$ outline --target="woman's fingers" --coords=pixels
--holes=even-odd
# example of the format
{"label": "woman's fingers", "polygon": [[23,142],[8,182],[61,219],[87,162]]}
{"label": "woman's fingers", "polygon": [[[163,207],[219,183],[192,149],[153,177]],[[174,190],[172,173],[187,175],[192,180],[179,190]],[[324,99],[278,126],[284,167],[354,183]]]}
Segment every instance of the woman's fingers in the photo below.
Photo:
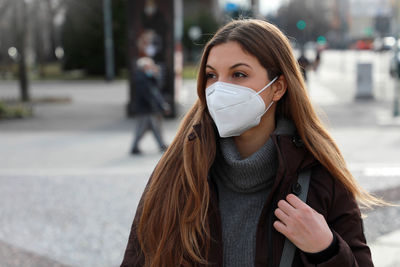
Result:
{"label": "woman's fingers", "polygon": [[284,212],[280,209],[278,209],[280,208],[276,209],[274,213],[277,218],[283,223],[286,225],[288,222],[289,216]]}
{"label": "woman's fingers", "polygon": [[294,212],[295,212],[295,208],[286,201],[284,200],[280,200],[278,203],[278,208],[282,210],[284,212],[289,215],[290,214]]}
{"label": "woman's fingers", "polygon": [[275,221],[273,225],[276,230],[282,234],[286,236],[287,236],[287,228],[285,224],[284,224],[280,221]]}
{"label": "woman's fingers", "polygon": [[314,253],[322,250],[329,246],[333,238],[332,233],[324,217],[293,194],[289,194],[286,198],[286,200],[280,200],[278,203],[278,207],[274,212],[278,220],[273,223],[276,230],[284,235],[294,243],[297,247],[306,252],[310,252]]}
{"label": "woman's fingers", "polygon": [[296,209],[308,208],[309,206],[305,203],[299,198],[293,194],[289,194],[286,198],[287,201],[290,205]]}

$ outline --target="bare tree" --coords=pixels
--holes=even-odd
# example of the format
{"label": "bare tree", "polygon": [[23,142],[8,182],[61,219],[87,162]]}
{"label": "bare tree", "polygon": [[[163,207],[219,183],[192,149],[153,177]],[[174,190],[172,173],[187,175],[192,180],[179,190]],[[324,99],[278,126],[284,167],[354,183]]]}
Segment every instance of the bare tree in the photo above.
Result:
{"label": "bare tree", "polygon": [[40,77],[44,79],[45,73],[44,68],[46,61],[46,49],[45,42],[46,44],[45,35],[46,31],[44,26],[46,25],[43,12],[43,1],[39,0],[35,0],[33,4],[33,9],[35,12],[35,16],[32,16],[34,27],[33,33],[34,31],[33,41],[34,49],[36,57],[36,61]]}
{"label": "bare tree", "polygon": [[11,2],[10,1],[2,0],[4,1],[0,2],[0,18],[4,16],[5,12],[6,13]]}
{"label": "bare tree", "polygon": [[[284,30],[286,34],[297,39],[297,40],[302,46],[308,41],[316,40],[318,36],[326,34],[329,29],[329,24],[327,16],[327,12],[323,2],[318,0],[292,0],[281,6],[277,13],[276,20],[278,25]],[[301,20],[303,24],[301,28],[298,24]]]}
{"label": "bare tree", "polygon": [[16,23],[15,21],[16,29],[16,46],[19,53],[18,60],[18,66],[19,71],[18,72],[20,87],[20,93],[21,101],[26,102],[30,100],[30,96],[28,88],[29,87],[28,80],[26,61],[26,48],[27,26],[27,19],[26,4],[25,0],[15,0],[14,4],[15,12],[16,16],[15,17]]}
{"label": "bare tree", "polygon": [[46,6],[47,12],[47,24],[49,28],[50,51],[49,58],[52,62],[56,60],[55,52],[57,45],[56,30],[55,23],[55,19],[57,15],[61,10],[65,4],[65,0],[45,0],[44,2]]}
{"label": "bare tree", "polygon": [[55,24],[55,20],[57,16],[63,9],[66,0],[0,0],[0,37],[4,37],[0,39],[0,46],[2,50],[0,55],[3,65],[9,57],[6,51],[13,46],[17,48],[18,54],[14,59],[18,65],[18,77],[20,85],[21,97],[21,101],[29,101],[30,97],[29,92],[29,84],[27,70],[27,45],[33,45],[35,57],[39,66],[39,73],[44,75],[43,67],[46,62],[56,60],[55,52],[57,45],[57,28]]}

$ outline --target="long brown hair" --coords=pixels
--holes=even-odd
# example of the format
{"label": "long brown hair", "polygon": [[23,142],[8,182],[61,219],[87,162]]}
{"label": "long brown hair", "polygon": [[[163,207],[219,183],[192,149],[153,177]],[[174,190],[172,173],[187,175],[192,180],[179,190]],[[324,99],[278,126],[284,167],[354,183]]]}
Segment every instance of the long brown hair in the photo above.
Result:
{"label": "long brown hair", "polygon": [[[368,206],[379,203],[379,200],[370,195],[360,187],[349,171],[339,150],[334,141],[322,125],[315,112],[309,99],[304,81],[288,40],[278,28],[267,22],[259,20],[247,19],[249,20],[235,20],[222,27],[207,44],[204,49],[199,68],[197,87],[198,99],[183,120],[175,138],[155,169],[144,195],[141,215],[138,227],[138,233],[139,241],[145,257],[145,265],[153,267],[158,266],[191,266],[195,263],[200,264],[206,264],[207,256],[210,240],[207,218],[210,194],[207,179],[208,172],[214,160],[216,151],[216,138],[212,120],[208,112],[205,97],[205,67],[210,50],[214,46],[231,41],[239,43],[245,51],[255,56],[267,71],[269,77],[284,75],[288,86],[287,91],[282,99],[278,102],[277,113],[293,121],[299,133],[307,148],[323,166],[351,192],[362,203]],[[195,131],[194,126],[200,123],[201,127]]]}

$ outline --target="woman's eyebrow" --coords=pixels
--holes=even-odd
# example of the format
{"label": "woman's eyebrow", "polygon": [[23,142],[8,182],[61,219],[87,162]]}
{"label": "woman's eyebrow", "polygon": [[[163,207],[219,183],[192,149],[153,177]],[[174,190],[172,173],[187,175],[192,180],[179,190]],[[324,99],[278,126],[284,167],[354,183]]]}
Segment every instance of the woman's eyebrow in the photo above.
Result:
{"label": "woman's eyebrow", "polygon": [[245,66],[251,69],[253,68],[249,65],[245,63],[238,63],[230,67],[230,69],[233,69],[240,66]]}
{"label": "woman's eyebrow", "polygon": [[[233,69],[240,66],[245,66],[251,69],[253,68],[249,65],[245,63],[238,63],[233,65],[228,69]],[[209,68],[215,70],[215,68],[207,64],[206,67],[207,68]]]}
{"label": "woman's eyebrow", "polygon": [[207,67],[213,69],[214,70],[216,69],[211,66],[207,64],[206,67],[207,69]]}

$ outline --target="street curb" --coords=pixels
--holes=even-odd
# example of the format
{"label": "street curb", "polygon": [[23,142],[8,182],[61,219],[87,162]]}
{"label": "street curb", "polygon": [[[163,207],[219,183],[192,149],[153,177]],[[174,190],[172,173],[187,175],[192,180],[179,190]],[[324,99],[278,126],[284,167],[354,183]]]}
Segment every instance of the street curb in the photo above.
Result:
{"label": "street curb", "polygon": [[398,256],[400,252],[400,230],[388,234],[380,237],[376,241],[369,245],[371,252],[373,261],[376,266],[383,267],[391,267],[400,266],[400,260]]}

